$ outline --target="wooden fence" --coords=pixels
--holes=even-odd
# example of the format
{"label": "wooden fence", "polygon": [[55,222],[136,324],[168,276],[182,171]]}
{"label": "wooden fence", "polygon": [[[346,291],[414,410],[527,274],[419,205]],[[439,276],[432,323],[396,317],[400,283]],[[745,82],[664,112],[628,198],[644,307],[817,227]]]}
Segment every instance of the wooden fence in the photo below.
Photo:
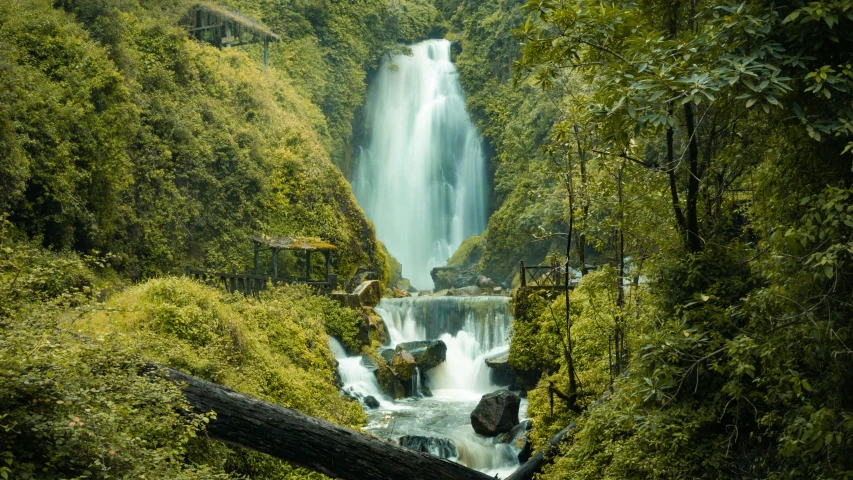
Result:
{"label": "wooden fence", "polygon": [[553,266],[543,266],[525,267],[523,260],[520,263],[520,286],[523,288],[549,290],[565,290],[567,285],[566,278],[565,266],[561,265]]}
{"label": "wooden fence", "polygon": [[267,289],[270,284],[274,286],[279,284],[300,283],[310,285],[329,292],[333,291],[337,286],[337,275],[332,274],[328,275],[326,281],[312,281],[308,279],[278,277],[249,274],[239,274],[234,271],[230,273],[208,272],[191,268],[190,266],[185,266],[185,275],[212,286],[222,286],[230,293],[239,292],[245,295],[256,295],[261,291]]}

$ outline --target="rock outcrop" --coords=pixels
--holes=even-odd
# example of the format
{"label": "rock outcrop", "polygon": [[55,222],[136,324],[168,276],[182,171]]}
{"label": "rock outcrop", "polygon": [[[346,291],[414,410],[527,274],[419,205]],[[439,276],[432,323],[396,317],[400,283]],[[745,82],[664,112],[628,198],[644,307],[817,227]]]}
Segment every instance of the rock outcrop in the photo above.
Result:
{"label": "rock outcrop", "polygon": [[381,317],[378,315],[372,307],[362,307],[367,316],[367,320],[369,336],[371,341],[375,341],[381,344],[385,344],[387,341],[387,329],[385,324]]}
{"label": "rock outcrop", "polygon": [[485,363],[490,369],[490,378],[493,384],[505,386],[514,387],[515,381],[515,374],[508,361],[509,357],[509,351],[500,353],[485,358]]}
{"label": "rock outcrop", "polygon": [[396,351],[406,351],[412,355],[421,373],[423,373],[437,366],[446,360],[447,347],[442,340],[430,340],[428,341],[418,341],[401,343],[396,347]]}
{"label": "rock outcrop", "polygon": [[374,307],[378,304],[382,297],[382,289],[378,280],[369,280],[360,284],[353,292],[354,295],[358,296],[361,306],[365,306]]}
{"label": "rock outcrop", "polygon": [[462,268],[458,267],[437,267],[432,269],[430,273],[434,283],[436,290],[455,288],[459,288],[467,286],[475,285],[478,277],[476,266]]}
{"label": "rock outcrop", "polygon": [[357,269],[355,274],[351,280],[347,283],[346,287],[347,291],[352,292],[360,285],[366,281],[379,279],[378,273],[370,270],[366,267],[362,266]]}
{"label": "rock outcrop", "polygon": [[502,433],[508,432],[519,423],[518,413],[521,400],[518,395],[507,390],[501,390],[484,395],[470,416],[473,429],[479,434],[486,436],[495,436]]}

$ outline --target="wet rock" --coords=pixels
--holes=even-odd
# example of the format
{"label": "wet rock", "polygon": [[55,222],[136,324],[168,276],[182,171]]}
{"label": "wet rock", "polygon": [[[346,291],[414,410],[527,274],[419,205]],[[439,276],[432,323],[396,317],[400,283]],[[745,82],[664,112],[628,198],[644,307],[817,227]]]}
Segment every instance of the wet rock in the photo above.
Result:
{"label": "wet rock", "polygon": [[403,350],[397,352],[390,362],[392,371],[397,379],[404,382],[410,380],[416,372],[417,363],[414,358],[409,352]]}
{"label": "wet rock", "polygon": [[386,362],[389,366],[393,359],[396,354],[396,350],[389,348],[385,348],[385,349],[380,351],[379,354]]}
{"label": "wet rock", "polygon": [[529,440],[529,435],[532,428],[532,422],[529,420],[525,420],[514,427],[508,432],[496,437],[496,443],[501,443],[510,444],[516,447],[519,451],[518,456],[519,462],[523,463],[527,461],[532,454],[532,444]]}
{"label": "wet rock", "polygon": [[347,285],[347,291],[352,292],[360,285],[366,281],[373,280],[377,280],[380,278],[377,272],[369,270],[368,267],[360,266],[353,277]]}
{"label": "wet rock", "polygon": [[396,298],[402,298],[411,297],[411,295],[408,291],[398,288],[394,288],[393,291],[393,297]]}
{"label": "wet rock", "polygon": [[483,275],[477,276],[476,285],[484,290],[493,289],[496,285],[491,279]]}
{"label": "wet rock", "polygon": [[375,409],[379,407],[380,405],[379,401],[374,397],[369,395],[364,398],[364,403],[368,408]]}
{"label": "wet rock", "polygon": [[495,438],[495,442],[509,444],[513,443],[520,437],[532,429],[532,424],[531,420],[524,420],[507,432],[500,435]]}
{"label": "wet rock", "polygon": [[487,436],[494,436],[509,431],[519,423],[518,414],[521,399],[518,395],[507,390],[500,390],[495,392],[484,395],[470,416],[473,429],[479,434]]}
{"label": "wet rock", "polygon": [[515,444],[518,449],[519,447],[519,452],[517,457],[520,463],[523,463],[529,460],[532,455],[532,442],[530,442],[529,437],[530,432],[525,432],[516,440]]}
{"label": "wet rock", "polygon": [[358,296],[356,295],[345,293],[331,293],[330,296],[333,300],[337,301],[341,307],[346,308],[357,309],[361,307],[361,304]]}
{"label": "wet rock", "polygon": [[512,387],[515,383],[515,374],[508,361],[509,355],[509,351],[500,353],[485,358],[485,363],[490,369],[490,378],[493,383],[497,385],[508,386]]}
{"label": "wet rock", "polygon": [[418,292],[418,296],[421,297],[428,297],[433,295],[431,291],[425,290],[423,290]]}
{"label": "wet rock", "polygon": [[479,296],[484,294],[483,290],[475,285],[470,285],[466,286],[449,290],[448,296]]}
{"label": "wet rock", "polygon": [[458,452],[454,444],[450,441],[443,438],[409,435],[398,438],[398,445],[414,451],[427,453],[445,459],[458,458]]}
{"label": "wet rock", "polygon": [[446,360],[447,347],[442,340],[431,340],[429,341],[419,341],[400,343],[396,348],[397,351],[405,351],[411,354],[414,358],[421,374],[437,366]]}
{"label": "wet rock", "polygon": [[361,306],[366,306],[375,307],[379,302],[382,297],[382,290],[379,281],[375,280],[369,280],[360,284],[353,292],[354,295],[358,296]]}
{"label": "wet rock", "polygon": [[477,269],[476,265],[464,268],[456,267],[437,267],[432,269],[430,273],[434,283],[436,290],[455,288],[459,288],[471,285],[475,285],[478,277]]}
{"label": "wet rock", "polygon": [[500,295],[504,292],[503,291],[502,287],[498,286],[497,286],[492,289],[492,294],[496,295]]}
{"label": "wet rock", "polygon": [[364,353],[361,358],[361,365],[367,369],[372,372],[376,372],[380,367],[380,363],[376,360]]}
{"label": "wet rock", "polygon": [[385,344],[387,341],[387,329],[385,323],[372,307],[363,307],[364,310],[368,317],[368,327],[370,340],[378,342],[380,344]]}

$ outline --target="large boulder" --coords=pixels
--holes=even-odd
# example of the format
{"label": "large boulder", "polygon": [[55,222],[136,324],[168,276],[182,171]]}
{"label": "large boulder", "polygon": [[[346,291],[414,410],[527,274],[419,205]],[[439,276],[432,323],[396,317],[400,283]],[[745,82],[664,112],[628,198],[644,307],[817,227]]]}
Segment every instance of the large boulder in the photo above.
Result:
{"label": "large boulder", "polygon": [[412,355],[404,350],[397,353],[392,359],[390,363],[392,371],[397,379],[404,382],[410,380],[415,375],[417,363]]}
{"label": "large boulder", "polygon": [[398,288],[393,288],[392,290],[394,299],[395,298],[404,298],[411,297],[411,294],[406,290]]}
{"label": "large boulder", "polygon": [[475,285],[478,277],[477,269],[476,265],[474,266],[462,268],[458,267],[436,267],[432,269],[430,273],[434,283],[436,290],[465,287],[466,286]]}
{"label": "large boulder", "polygon": [[380,282],[377,280],[369,280],[360,284],[353,292],[354,295],[358,296],[361,306],[365,306],[374,307],[378,304],[382,297],[382,290]]}
{"label": "large boulder", "polygon": [[380,404],[378,400],[374,397],[370,395],[369,395],[364,398],[364,405],[368,407],[369,408],[374,409],[379,408]]}
{"label": "large boulder", "polygon": [[398,441],[399,445],[414,451],[427,453],[445,459],[458,458],[458,452],[454,444],[449,440],[442,438],[411,435],[399,437]]}
{"label": "large boulder", "polygon": [[405,351],[411,354],[420,370],[423,373],[437,366],[446,360],[447,347],[442,340],[430,340],[428,341],[419,341],[400,343],[396,348],[397,352]]}
{"label": "large boulder", "polygon": [[478,276],[476,281],[476,285],[484,290],[493,289],[496,285],[491,279],[483,275]]}
{"label": "large boulder", "polygon": [[472,426],[476,433],[486,436],[495,436],[502,433],[508,432],[519,423],[518,413],[521,400],[518,395],[507,390],[501,390],[484,395],[470,416]]}

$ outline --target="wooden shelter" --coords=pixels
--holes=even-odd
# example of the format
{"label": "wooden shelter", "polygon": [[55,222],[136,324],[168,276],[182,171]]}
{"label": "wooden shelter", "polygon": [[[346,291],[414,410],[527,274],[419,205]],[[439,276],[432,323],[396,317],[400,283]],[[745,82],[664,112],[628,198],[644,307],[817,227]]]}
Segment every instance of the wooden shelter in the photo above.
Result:
{"label": "wooden shelter", "polygon": [[218,5],[204,2],[206,3],[198,3],[191,7],[181,23],[187,27],[189,35],[197,40],[209,42],[219,48],[243,45],[251,43],[263,43],[264,52],[263,53],[264,65],[267,66],[269,61],[268,48],[270,41],[280,41],[280,37],[269,28],[253,19]]}
{"label": "wooden shelter", "polygon": [[[262,245],[272,250],[272,258],[273,278],[278,280],[278,255],[281,250],[305,253],[305,278],[293,278],[292,281],[304,283],[315,283],[311,278],[311,256],[313,252],[319,252],[325,257],[325,282],[331,285],[330,289],[334,289],[336,285],[336,276],[331,274],[331,251],[337,250],[335,246],[317,238],[305,237],[278,237],[256,236],[250,238],[253,243],[254,251],[254,274],[259,275],[259,252]],[[292,280],[287,278],[283,280]]]}
{"label": "wooden shelter", "polygon": [[[185,275],[211,285],[222,284],[229,293],[240,292],[247,295],[253,295],[267,288],[268,284],[276,285],[280,283],[300,283],[307,284],[328,292],[334,291],[337,286],[337,275],[331,274],[331,254],[337,247],[319,239],[308,237],[278,237],[256,236],[250,238],[254,248],[254,269],[244,274],[238,274],[235,269],[231,273],[217,272],[211,272],[194,269],[190,265],[185,266]],[[300,252],[304,252],[305,276],[301,278],[298,274],[291,276],[279,275],[279,254],[282,250],[295,252],[298,256]],[[261,274],[259,266],[259,255],[261,246],[270,248],[272,252],[272,275],[265,273]],[[325,276],[321,278],[312,278],[311,261],[313,252],[320,252],[325,258]]]}

